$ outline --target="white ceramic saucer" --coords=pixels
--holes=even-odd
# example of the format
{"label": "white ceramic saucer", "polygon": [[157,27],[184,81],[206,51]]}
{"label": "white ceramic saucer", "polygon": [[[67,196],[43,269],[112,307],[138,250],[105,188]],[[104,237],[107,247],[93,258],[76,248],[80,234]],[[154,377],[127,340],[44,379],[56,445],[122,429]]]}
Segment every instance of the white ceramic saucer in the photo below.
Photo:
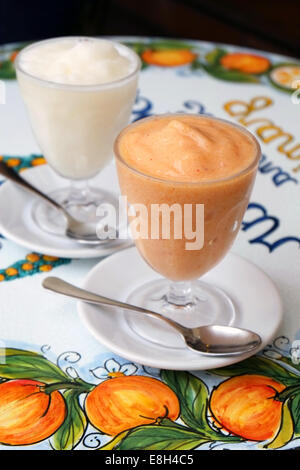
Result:
{"label": "white ceramic saucer", "polygon": [[[202,370],[225,366],[243,360],[252,354],[228,357],[212,357],[202,356],[187,349],[176,333],[170,328],[165,342],[164,335],[155,342],[145,340],[129,326],[127,314],[120,309],[109,307],[104,307],[78,302],[78,309],[81,319],[93,335],[110,350],[127,359],[151,367],[179,370]],[[231,298],[236,308],[236,314],[233,326],[249,329],[254,331],[260,335],[262,339],[261,349],[265,347],[274,337],[282,319],[282,309],[280,297],[275,286],[268,276],[256,266],[247,260],[231,253],[215,268],[203,277],[204,281],[212,284],[224,290]],[[106,259],[93,268],[83,283],[83,287],[91,291],[116,299],[125,301],[131,292],[140,285],[159,277],[142,259],[134,246],[115,254]],[[138,321],[144,322],[144,329],[148,331],[148,337],[151,337],[151,320],[145,316]]]}
{"label": "white ceramic saucer", "polygon": [[[8,181],[0,186],[0,233],[7,238],[29,249],[45,254],[59,257],[70,258],[90,258],[106,256],[122,248],[132,245],[132,240],[125,239],[117,241],[109,246],[101,245],[94,247],[88,247],[75,242],[63,236],[51,234],[44,231],[37,225],[32,216],[32,207],[39,199],[21,189],[11,182]],[[41,166],[24,171],[21,176],[44,192],[49,193],[66,185],[65,181],[54,173],[46,164]],[[95,186],[111,192],[117,197],[119,193],[119,189],[115,167],[112,162],[92,181]]]}

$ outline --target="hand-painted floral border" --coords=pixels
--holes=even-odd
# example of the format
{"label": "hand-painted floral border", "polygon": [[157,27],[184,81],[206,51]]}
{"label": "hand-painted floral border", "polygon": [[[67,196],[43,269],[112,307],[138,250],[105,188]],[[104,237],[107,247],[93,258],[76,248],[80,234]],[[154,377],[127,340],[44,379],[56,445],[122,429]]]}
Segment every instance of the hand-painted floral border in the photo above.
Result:
{"label": "hand-painted floral border", "polygon": [[[273,55],[265,52],[251,52],[237,46],[220,46],[212,44],[204,52],[201,41],[146,39],[138,40],[123,40],[124,43],[135,50],[142,60],[142,70],[149,67],[182,68],[192,73],[203,72],[221,80],[246,83],[270,85],[281,91],[291,93],[300,87],[300,61],[296,59],[287,60],[283,59],[274,60]],[[0,51],[0,79],[8,80],[16,78],[14,62],[20,50],[28,44],[23,44],[4,45]]]}
{"label": "hand-painted floral border", "polygon": [[[80,353],[68,352],[59,356],[56,363],[46,357],[50,347],[42,347],[42,354],[26,349],[0,348],[0,443],[4,446],[31,446],[43,441],[51,448],[57,450],[71,450],[75,448],[102,450],[185,450],[204,448],[212,449],[222,447],[233,449],[246,448],[269,449],[290,448],[294,440],[300,437],[300,378],[299,351],[288,347],[288,338],[278,338],[263,353],[231,366],[194,375],[188,372],[147,369],[117,358],[108,358],[87,372],[79,367]],[[26,408],[30,408],[31,420],[26,419]],[[7,407],[7,400],[10,405],[9,410],[1,414],[1,409]],[[61,356],[65,359],[62,366]]]}

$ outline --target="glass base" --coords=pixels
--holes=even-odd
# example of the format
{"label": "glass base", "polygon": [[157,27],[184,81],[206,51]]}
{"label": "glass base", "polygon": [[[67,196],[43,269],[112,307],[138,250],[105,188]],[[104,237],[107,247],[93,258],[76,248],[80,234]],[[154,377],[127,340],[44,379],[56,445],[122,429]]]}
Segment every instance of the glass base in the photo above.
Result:
{"label": "glass base", "polygon": [[[101,228],[101,219],[106,215],[101,213],[97,215],[97,209],[101,206],[105,206],[108,204],[114,207],[117,221],[118,219],[118,201],[111,193],[88,186],[83,189],[79,189],[70,187],[57,190],[48,195],[65,208],[67,212],[77,220],[90,224],[95,225],[95,230]],[[63,215],[49,204],[43,202],[37,201],[32,208],[32,215],[35,222],[42,230],[55,235],[65,235],[66,221]]]}
{"label": "glass base", "polygon": [[[187,327],[194,327],[204,325],[213,324],[226,325],[230,326],[234,323],[236,316],[235,306],[230,298],[225,292],[220,289],[202,281],[196,281],[187,284],[189,288],[188,297],[188,302],[178,306],[180,299],[176,298],[176,303],[171,303],[172,299],[172,286],[179,283],[173,283],[165,279],[153,281],[145,284],[138,288],[129,295],[127,302],[136,305],[141,306],[153,311],[160,313],[169,318],[174,320]],[[126,322],[130,329],[136,334],[145,340],[169,348],[185,348],[185,344],[176,331],[162,321],[136,313],[124,311]]]}

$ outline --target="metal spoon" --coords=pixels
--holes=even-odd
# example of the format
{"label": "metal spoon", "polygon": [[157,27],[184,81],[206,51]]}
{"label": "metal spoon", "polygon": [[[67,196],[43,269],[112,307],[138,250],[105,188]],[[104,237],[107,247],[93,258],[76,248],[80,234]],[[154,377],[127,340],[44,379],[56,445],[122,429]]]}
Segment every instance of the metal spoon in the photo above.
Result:
{"label": "metal spoon", "polygon": [[81,222],[75,219],[59,204],[54,200],[33,186],[22,178],[14,171],[3,162],[0,161],[0,174],[20,186],[20,187],[41,198],[53,207],[61,212],[66,220],[67,223],[65,235],[83,244],[98,245],[106,241],[98,238],[96,233],[95,226],[91,224]]}
{"label": "metal spoon", "polygon": [[65,295],[89,303],[113,306],[137,312],[161,319],[179,332],[186,343],[187,347],[199,353],[211,356],[223,356],[236,355],[250,352],[257,348],[261,343],[261,339],[259,335],[248,330],[220,325],[212,325],[189,328],[185,327],[174,321],[169,319],[158,313],[136,306],[107,298],[84,290],[55,277],[49,277],[44,280],[42,284],[44,288],[50,291]]}

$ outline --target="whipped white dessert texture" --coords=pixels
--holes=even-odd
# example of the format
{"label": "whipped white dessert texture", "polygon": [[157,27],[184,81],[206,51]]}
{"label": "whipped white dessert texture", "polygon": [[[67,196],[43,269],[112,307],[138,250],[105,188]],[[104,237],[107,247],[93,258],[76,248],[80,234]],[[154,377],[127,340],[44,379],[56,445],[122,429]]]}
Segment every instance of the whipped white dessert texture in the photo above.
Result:
{"label": "whipped white dessert texture", "polygon": [[70,179],[87,179],[96,175],[112,157],[112,147],[114,139],[118,133],[129,121],[132,107],[136,93],[139,65],[139,58],[134,52],[125,46],[112,41],[94,38],[69,37],[42,41],[25,48],[19,55],[17,62],[17,74],[20,90],[28,110],[32,127],[37,141],[47,161],[60,175]]}
{"label": "whipped white dessert texture", "polygon": [[71,39],[67,38],[54,41],[46,41],[30,48],[26,53],[21,56],[20,63],[20,68],[29,74],[44,80],[51,81],[56,83],[78,85],[93,85],[102,84],[121,79],[133,72],[135,67],[135,64],[130,57],[126,56],[111,41],[83,38]]}

